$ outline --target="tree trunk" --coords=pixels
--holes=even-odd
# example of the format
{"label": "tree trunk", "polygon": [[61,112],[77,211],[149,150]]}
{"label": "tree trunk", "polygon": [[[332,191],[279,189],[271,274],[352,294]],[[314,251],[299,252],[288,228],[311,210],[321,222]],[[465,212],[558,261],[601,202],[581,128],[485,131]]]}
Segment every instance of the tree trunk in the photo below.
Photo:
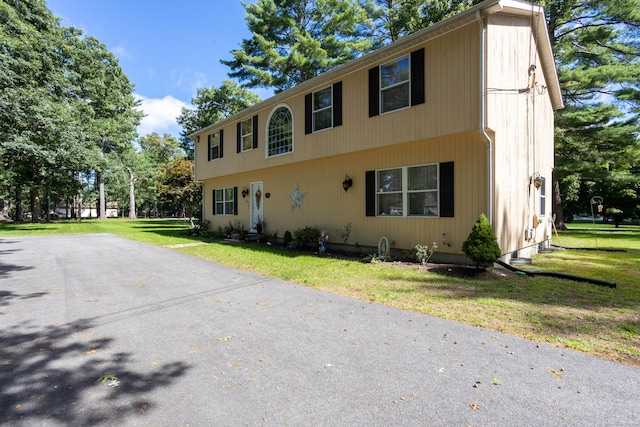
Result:
{"label": "tree trunk", "polygon": [[81,221],[82,219],[82,206],[83,202],[82,193],[82,172],[78,172],[78,178],[80,185],[80,189],[76,197],[77,201],[76,217],[77,221]]}
{"label": "tree trunk", "polygon": [[16,207],[14,221],[23,221],[22,201],[22,197],[23,193],[22,188],[18,186],[15,191]]}
{"label": "tree trunk", "polygon": [[560,191],[559,183],[558,179],[554,176],[553,183],[553,212],[556,230],[568,230],[564,222],[564,217],[563,212],[562,201]]}
{"label": "tree trunk", "polygon": [[135,182],[137,181],[137,177],[134,176],[132,171],[128,166],[127,170],[129,174],[129,197],[130,201],[129,214],[129,219],[137,219],[136,213],[135,198],[135,191],[134,193]]}
{"label": "tree trunk", "polygon": [[[102,171],[98,171],[98,176],[99,194],[98,219],[106,219],[106,205],[104,187],[104,177]],[[101,137],[100,148],[100,154],[103,158],[104,154],[104,147],[106,140],[105,134]]]}
{"label": "tree trunk", "polygon": [[1,201],[0,199],[0,220],[3,220],[7,218],[7,204],[6,200],[2,199]]}
{"label": "tree trunk", "polygon": [[46,202],[46,207],[45,220],[46,222],[50,222],[51,218],[50,211],[51,213],[51,200],[50,189],[50,185],[47,185]]}
{"label": "tree trunk", "polygon": [[40,214],[40,200],[38,191],[38,187],[33,186],[30,191],[30,207],[32,216],[31,221],[35,223],[39,222]]}

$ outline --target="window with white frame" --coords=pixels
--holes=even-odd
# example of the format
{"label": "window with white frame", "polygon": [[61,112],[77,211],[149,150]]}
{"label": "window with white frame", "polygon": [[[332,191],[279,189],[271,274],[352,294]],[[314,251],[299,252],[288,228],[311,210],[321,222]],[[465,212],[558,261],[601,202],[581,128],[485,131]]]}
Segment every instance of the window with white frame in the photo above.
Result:
{"label": "window with white frame", "polygon": [[235,210],[234,201],[234,187],[227,187],[227,188],[214,189],[214,215],[233,215]]}
{"label": "window with white frame", "polygon": [[426,165],[411,166],[380,170],[376,170],[376,216],[424,216],[435,217],[439,216],[439,164],[428,164]]}
{"label": "window with white frame", "polygon": [[380,66],[380,90],[381,114],[410,106],[410,61],[408,55],[387,63]]}
{"label": "window with white frame", "polygon": [[208,144],[209,152],[209,160],[217,159],[221,157],[220,142],[220,131],[213,134],[209,135],[209,140]]}
{"label": "window with white frame", "polygon": [[267,157],[275,156],[288,153],[293,151],[293,114],[287,105],[282,105],[275,108],[272,112],[269,118],[267,128]]}
{"label": "window with white frame", "polygon": [[546,180],[544,177],[540,177],[541,182],[540,191],[540,215],[542,216],[546,215]]}
{"label": "window with white frame", "polygon": [[320,90],[313,93],[313,132],[332,127],[333,125],[333,101],[332,86]]}
{"label": "window with white frame", "polygon": [[249,119],[242,121],[240,126],[241,132],[241,149],[243,152],[253,149],[253,118],[249,118]]}

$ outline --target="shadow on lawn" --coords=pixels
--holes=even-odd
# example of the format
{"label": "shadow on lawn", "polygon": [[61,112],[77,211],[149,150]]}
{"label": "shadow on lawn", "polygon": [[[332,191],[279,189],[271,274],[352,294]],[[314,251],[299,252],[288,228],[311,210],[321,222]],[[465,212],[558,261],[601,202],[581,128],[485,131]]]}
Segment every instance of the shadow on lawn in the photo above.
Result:
{"label": "shadow on lawn", "polygon": [[[114,352],[109,349],[114,345],[111,338],[87,339],[91,334],[89,330],[93,325],[91,320],[78,320],[64,325],[41,328],[29,323],[25,323],[0,331],[0,385],[0,425],[35,425],[53,422],[63,425],[93,425],[106,421],[111,425],[125,425],[127,418],[132,416],[143,417],[145,412],[154,410],[154,403],[146,396],[155,389],[168,386],[188,370],[189,366],[181,362],[175,362],[156,367],[152,372],[137,372],[131,368],[132,354],[125,352]],[[119,387],[109,387],[110,381],[99,381],[105,375],[115,375],[119,383]]]}

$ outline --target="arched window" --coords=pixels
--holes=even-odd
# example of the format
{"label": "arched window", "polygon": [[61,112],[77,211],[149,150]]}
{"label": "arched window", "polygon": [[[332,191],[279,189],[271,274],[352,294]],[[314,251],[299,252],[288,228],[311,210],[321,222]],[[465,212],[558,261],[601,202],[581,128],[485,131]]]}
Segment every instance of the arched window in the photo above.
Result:
{"label": "arched window", "polygon": [[267,133],[266,156],[270,157],[293,152],[293,115],[288,106],[283,104],[276,107],[271,113],[267,123]]}

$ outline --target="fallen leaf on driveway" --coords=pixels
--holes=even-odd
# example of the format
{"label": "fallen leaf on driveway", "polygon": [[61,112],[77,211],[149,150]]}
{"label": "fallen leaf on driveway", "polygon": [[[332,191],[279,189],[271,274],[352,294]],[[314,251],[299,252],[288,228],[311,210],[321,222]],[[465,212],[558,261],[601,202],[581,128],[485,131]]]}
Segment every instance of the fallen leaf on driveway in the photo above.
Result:
{"label": "fallen leaf on driveway", "polygon": [[552,374],[557,376],[561,378],[563,375],[562,373],[552,369],[549,369],[549,370]]}

